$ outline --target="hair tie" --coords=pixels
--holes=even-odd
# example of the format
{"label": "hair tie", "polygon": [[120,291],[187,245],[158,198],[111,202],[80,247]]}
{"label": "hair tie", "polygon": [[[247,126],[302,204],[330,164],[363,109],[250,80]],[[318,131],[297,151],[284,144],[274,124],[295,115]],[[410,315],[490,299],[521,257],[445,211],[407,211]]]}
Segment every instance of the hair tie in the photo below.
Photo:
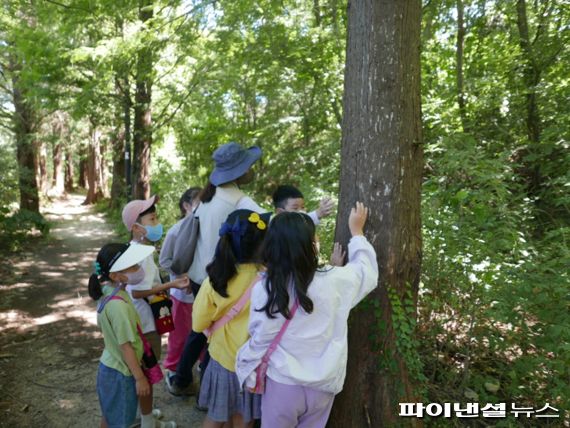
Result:
{"label": "hair tie", "polygon": [[102,270],[101,266],[99,262],[95,261],[94,263],[94,267],[95,273],[96,275],[100,275],[102,274]]}

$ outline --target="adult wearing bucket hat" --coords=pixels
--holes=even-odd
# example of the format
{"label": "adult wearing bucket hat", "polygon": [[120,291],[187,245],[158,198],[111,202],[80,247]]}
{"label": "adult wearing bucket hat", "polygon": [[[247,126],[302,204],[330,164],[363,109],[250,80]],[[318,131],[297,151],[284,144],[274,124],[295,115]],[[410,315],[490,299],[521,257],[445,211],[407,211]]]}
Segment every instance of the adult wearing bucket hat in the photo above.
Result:
{"label": "adult wearing bucket hat", "polygon": [[[200,286],[207,276],[206,267],[213,258],[219,237],[219,231],[222,224],[231,212],[238,209],[248,209],[255,212],[262,213],[267,212],[241,190],[240,186],[251,182],[254,178],[252,167],[263,156],[260,148],[256,146],[245,148],[236,142],[231,142],[218,147],[213,154],[214,168],[209,178],[209,182],[200,197],[201,203],[195,213],[200,222],[199,232],[193,261],[188,273],[194,294],[198,292]],[[190,395],[194,392],[192,386],[192,368],[206,344],[207,339],[203,334],[192,332],[187,340],[175,374],[168,373],[167,378],[168,390],[175,395]]]}

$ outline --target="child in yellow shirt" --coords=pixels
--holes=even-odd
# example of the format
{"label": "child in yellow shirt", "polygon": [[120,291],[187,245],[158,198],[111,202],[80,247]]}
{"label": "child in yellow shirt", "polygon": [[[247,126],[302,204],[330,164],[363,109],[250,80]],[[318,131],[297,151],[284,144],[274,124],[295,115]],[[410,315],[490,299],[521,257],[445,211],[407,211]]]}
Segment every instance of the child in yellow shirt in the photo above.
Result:
{"label": "child in yellow shirt", "polygon": [[208,278],[204,281],[194,303],[192,321],[193,329],[197,332],[205,332],[209,339],[209,350],[211,358],[202,381],[198,403],[202,407],[208,407],[208,415],[202,427],[209,428],[221,428],[225,422],[231,422],[233,427],[244,427],[253,426],[253,421],[260,418],[260,396],[247,391],[241,392],[235,370],[236,356],[238,349],[249,339],[248,328],[250,308],[249,295],[261,267],[257,262],[257,255],[269,222],[269,213],[261,215],[249,210],[237,210],[230,214],[220,230],[220,237],[213,260],[207,267]]}

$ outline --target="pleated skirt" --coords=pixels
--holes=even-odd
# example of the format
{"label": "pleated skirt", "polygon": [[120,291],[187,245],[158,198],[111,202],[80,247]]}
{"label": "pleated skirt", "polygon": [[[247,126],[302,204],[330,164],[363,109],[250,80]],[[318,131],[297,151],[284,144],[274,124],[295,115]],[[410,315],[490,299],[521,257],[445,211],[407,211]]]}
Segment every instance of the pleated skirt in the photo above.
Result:
{"label": "pleated skirt", "polygon": [[234,414],[238,413],[242,415],[246,423],[254,419],[260,419],[261,415],[261,395],[251,393],[245,390],[240,391],[238,379],[236,373],[226,369],[212,358],[209,363],[201,383],[199,398],[198,402],[200,406],[208,408],[208,417],[212,420],[218,422],[224,422],[229,421]]}

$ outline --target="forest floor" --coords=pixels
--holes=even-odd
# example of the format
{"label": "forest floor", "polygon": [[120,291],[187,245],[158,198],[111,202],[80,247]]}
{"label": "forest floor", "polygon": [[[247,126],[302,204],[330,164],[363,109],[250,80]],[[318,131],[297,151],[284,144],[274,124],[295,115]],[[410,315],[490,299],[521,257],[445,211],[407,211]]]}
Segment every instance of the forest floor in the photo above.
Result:
{"label": "forest floor", "polygon": [[[113,241],[114,235],[102,214],[96,213],[94,207],[82,206],[83,196],[71,195],[66,199],[57,200],[42,212],[52,224],[50,237],[18,254],[3,259],[0,265],[0,427],[78,427],[87,428],[99,426],[101,414],[96,393],[96,375],[99,358],[103,348],[103,340],[96,324],[95,304],[87,295],[87,284],[98,249],[106,243]],[[172,396],[166,391],[165,384],[155,385],[155,406],[161,409],[166,418],[175,420],[179,427],[199,427],[205,414],[195,411],[195,397],[184,399]],[[163,356],[166,344],[163,339]]]}

